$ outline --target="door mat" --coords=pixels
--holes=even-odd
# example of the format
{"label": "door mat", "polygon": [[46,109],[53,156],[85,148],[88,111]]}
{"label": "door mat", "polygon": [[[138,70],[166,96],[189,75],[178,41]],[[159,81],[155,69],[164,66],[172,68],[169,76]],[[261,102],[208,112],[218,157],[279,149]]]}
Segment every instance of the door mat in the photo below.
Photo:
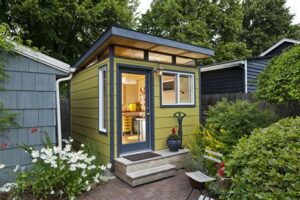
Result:
{"label": "door mat", "polygon": [[135,162],[133,161],[138,161],[151,158],[158,157],[162,155],[156,153],[150,152],[144,152],[146,153],[142,153],[131,155],[125,156],[122,158],[127,158],[125,159]]}

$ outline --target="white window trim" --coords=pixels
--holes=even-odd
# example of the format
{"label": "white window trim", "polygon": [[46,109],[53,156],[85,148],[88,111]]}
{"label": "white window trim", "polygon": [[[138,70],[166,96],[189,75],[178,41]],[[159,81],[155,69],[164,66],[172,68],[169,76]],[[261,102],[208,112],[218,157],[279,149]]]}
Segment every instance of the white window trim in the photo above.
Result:
{"label": "white window trim", "polygon": [[98,117],[99,125],[99,131],[104,132],[105,132],[106,134],[107,130],[104,125],[105,121],[103,120],[105,115],[105,110],[103,102],[105,97],[103,87],[99,87],[101,86],[100,83],[102,83],[103,77],[103,73],[107,72],[106,71],[106,67],[101,67],[103,68],[99,68],[99,84],[98,88],[99,92],[98,95],[99,93],[98,99],[99,97],[99,119]]}
{"label": "white window trim", "polygon": [[[194,89],[195,83],[195,78],[193,73],[178,72],[170,71],[162,71],[162,75],[163,77],[164,73],[168,74],[172,74],[176,75],[175,89],[176,93],[176,102],[178,103],[172,104],[164,104],[163,93],[163,78],[161,78],[161,105],[164,106],[194,106],[195,104],[195,87]],[[190,81],[191,89],[191,98],[192,102],[190,103],[180,103],[180,75],[184,75],[189,76],[191,77]]]}

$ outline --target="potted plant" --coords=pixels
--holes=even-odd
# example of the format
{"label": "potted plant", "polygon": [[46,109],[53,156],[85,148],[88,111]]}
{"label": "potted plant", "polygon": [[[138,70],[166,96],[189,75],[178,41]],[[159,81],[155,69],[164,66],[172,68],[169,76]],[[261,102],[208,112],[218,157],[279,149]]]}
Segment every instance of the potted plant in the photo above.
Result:
{"label": "potted plant", "polygon": [[167,145],[170,151],[175,152],[179,151],[178,150],[181,146],[181,139],[176,133],[176,129],[174,128],[172,128],[171,132],[172,132],[169,136],[167,140]]}

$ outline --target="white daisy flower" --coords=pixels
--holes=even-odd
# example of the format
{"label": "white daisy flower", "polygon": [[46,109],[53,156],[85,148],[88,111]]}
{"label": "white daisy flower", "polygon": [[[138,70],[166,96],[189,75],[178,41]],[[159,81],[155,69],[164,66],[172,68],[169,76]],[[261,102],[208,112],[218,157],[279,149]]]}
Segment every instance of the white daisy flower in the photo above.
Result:
{"label": "white daisy flower", "polygon": [[17,172],[20,166],[18,165],[17,164],[13,171],[14,173]]}
{"label": "white daisy flower", "polygon": [[2,169],[6,166],[4,164],[0,164],[0,169]]}
{"label": "white daisy flower", "polygon": [[91,186],[88,186],[86,190],[86,191],[90,191],[91,190]]}
{"label": "white daisy flower", "polygon": [[108,169],[111,169],[112,165],[111,163],[108,163],[107,166]]}

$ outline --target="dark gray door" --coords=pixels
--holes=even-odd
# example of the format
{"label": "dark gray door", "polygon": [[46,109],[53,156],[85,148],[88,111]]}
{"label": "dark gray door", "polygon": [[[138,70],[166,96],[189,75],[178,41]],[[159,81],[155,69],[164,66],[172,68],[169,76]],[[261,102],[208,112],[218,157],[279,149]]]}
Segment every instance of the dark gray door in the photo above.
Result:
{"label": "dark gray door", "polygon": [[118,143],[119,153],[121,154],[140,151],[147,150],[151,148],[151,116],[150,118],[151,112],[150,96],[151,92],[151,71],[142,69],[121,68],[119,69],[118,82],[118,89],[117,93],[118,103],[118,124],[119,128],[118,135]]}

